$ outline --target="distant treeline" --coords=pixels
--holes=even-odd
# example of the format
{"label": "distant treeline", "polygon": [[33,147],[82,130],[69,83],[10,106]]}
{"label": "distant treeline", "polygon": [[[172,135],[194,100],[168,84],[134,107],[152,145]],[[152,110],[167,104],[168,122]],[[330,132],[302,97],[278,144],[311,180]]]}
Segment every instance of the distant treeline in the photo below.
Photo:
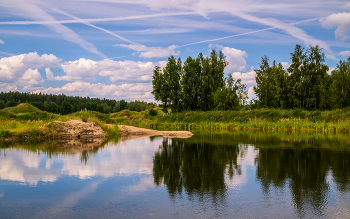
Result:
{"label": "distant treeline", "polygon": [[116,100],[85,97],[73,96],[67,96],[63,94],[56,95],[52,94],[46,94],[38,93],[40,94],[30,93],[22,93],[17,91],[15,92],[6,92],[8,93],[0,92],[0,109],[17,106],[20,103],[29,103],[38,108],[44,111],[55,113],[67,114],[79,111],[84,109],[106,113],[118,112],[125,109],[129,109],[131,111],[141,111],[152,108],[157,107],[156,103],[148,103],[144,101],[137,101],[137,100],[128,102],[124,100],[116,101]]}
{"label": "distant treeline", "polygon": [[340,61],[330,75],[328,74],[329,68],[325,63],[325,55],[322,49],[318,46],[311,46],[306,49],[297,44],[294,51],[291,55],[291,64],[288,69],[284,69],[281,63],[277,64],[275,60],[272,66],[269,65],[269,60],[267,56],[263,56],[258,70],[255,70],[256,74],[256,86],[253,88],[258,99],[251,100],[248,104],[246,101],[248,98],[246,85],[241,84],[241,79],[234,80],[231,75],[224,79],[224,70],[228,63],[225,57],[221,51],[217,52],[213,49],[210,56],[205,58],[201,52],[197,58],[188,57],[183,65],[180,58],[176,60],[173,56],[169,56],[167,66],[162,69],[158,66],[155,67],[153,74],[153,92],[155,99],[162,102],[164,112],[169,108],[175,112],[186,110],[197,110],[206,111],[215,109],[220,110],[226,110],[239,109],[243,107],[248,109],[261,108],[296,109],[307,110],[329,110],[350,107],[350,57],[345,61]]}

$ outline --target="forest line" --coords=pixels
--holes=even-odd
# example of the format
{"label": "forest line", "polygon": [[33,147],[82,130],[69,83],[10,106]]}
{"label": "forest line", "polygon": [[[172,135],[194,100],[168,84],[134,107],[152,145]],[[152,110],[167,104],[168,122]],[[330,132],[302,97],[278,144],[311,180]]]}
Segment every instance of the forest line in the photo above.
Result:
{"label": "forest line", "polygon": [[228,64],[223,53],[212,50],[211,55],[205,58],[201,52],[197,58],[188,57],[183,64],[180,58],[176,59],[172,56],[169,57],[167,65],[162,69],[158,66],[155,67],[153,75],[153,93],[156,100],[162,102],[164,112],[169,108],[174,112],[193,110],[207,111],[212,110],[238,110],[243,108],[250,109],[263,108],[313,110],[329,110],[346,108],[350,106],[350,57],[346,60],[340,60],[335,69],[328,75],[329,67],[325,63],[325,55],[322,48],[318,46],[311,46],[307,49],[297,44],[293,52],[291,54],[291,65],[286,69],[283,68],[282,64],[275,61],[270,66],[269,59],[266,55],[262,57],[259,69],[255,70],[256,74],[256,85],[253,89],[258,99],[254,99],[247,103],[248,96],[247,87],[239,78],[235,80],[230,73],[225,79],[224,74],[224,69]]}

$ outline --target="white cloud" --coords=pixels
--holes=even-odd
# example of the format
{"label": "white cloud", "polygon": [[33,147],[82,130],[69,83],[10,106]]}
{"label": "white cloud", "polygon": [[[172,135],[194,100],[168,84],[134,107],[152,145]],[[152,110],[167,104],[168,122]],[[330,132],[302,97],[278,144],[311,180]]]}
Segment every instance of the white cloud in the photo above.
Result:
{"label": "white cloud", "polygon": [[350,10],[350,2],[342,6],[344,8]]}
{"label": "white cloud", "polygon": [[172,45],[166,48],[162,47],[148,47],[144,45],[136,44],[128,44],[130,45],[122,44],[118,44],[114,46],[118,46],[134,50],[140,52],[139,58],[140,57],[146,58],[161,57],[166,57],[172,55],[179,55],[180,53],[180,51],[176,51],[174,50],[178,47],[174,45]]}
{"label": "white cloud", "polygon": [[[153,73],[154,65],[152,62],[131,61],[127,60],[123,61],[116,61],[109,59],[105,59],[101,61],[95,61],[88,59],[81,58],[80,60],[66,62],[60,65],[66,74],[67,75],[62,76],[58,76],[54,77],[54,80],[69,81],[89,81],[94,80],[97,75],[105,77],[109,77],[112,82],[121,82],[125,83],[134,82],[132,83],[151,81]],[[52,79],[53,74],[47,71],[47,78]],[[158,64],[162,65],[163,61]]]}
{"label": "white cloud", "polygon": [[30,68],[33,69],[38,69],[46,67],[54,67],[59,65],[60,60],[55,56],[51,54],[50,55],[44,54],[40,56],[35,52],[26,54],[22,54],[14,56],[2,58],[0,60],[0,80],[4,82],[5,81],[11,82],[13,83],[17,81],[21,77],[22,77],[26,70]]}
{"label": "white cloud", "polygon": [[249,100],[256,99],[256,95],[254,91],[254,86],[251,86],[250,88],[249,86],[248,93]]}
{"label": "white cloud", "polygon": [[70,81],[79,80],[85,80],[83,81],[89,80],[93,80],[98,72],[99,70],[97,64],[98,62],[89,59],[81,58],[78,60],[66,62],[61,64],[61,66],[63,70],[66,74],[65,76],[56,76],[55,79],[58,80]]}
{"label": "white cloud", "polygon": [[332,72],[332,71],[336,69],[333,67],[329,67],[329,70],[327,72],[330,76]]}
{"label": "white cloud", "polygon": [[61,60],[54,55],[52,54],[47,55],[49,54],[38,55],[37,52],[32,52],[25,55],[22,61],[24,63],[24,67],[27,68],[34,68],[38,69],[48,67],[48,68],[53,67],[58,67]]}
{"label": "white cloud", "polygon": [[345,40],[350,38],[347,34],[349,32],[350,28],[350,13],[342,12],[344,13],[340,13],[332,14],[330,15],[325,18],[321,18],[320,21],[322,25],[322,27],[327,28],[331,28],[337,26],[335,33],[336,38],[341,38],[339,39]]}
{"label": "white cloud", "polygon": [[67,95],[72,95],[96,97],[101,97],[113,99],[139,100],[154,101],[153,97],[149,94],[152,90],[152,85],[149,83],[140,83],[116,85],[113,84],[109,85],[98,83],[95,84],[86,82],[76,81],[77,82],[68,83],[61,87],[55,88],[51,87],[46,89],[40,89],[33,92],[38,93],[40,92],[45,93],[49,93],[56,94],[63,93]]}
{"label": "white cloud", "polygon": [[51,72],[50,68],[45,68],[46,76],[47,80],[52,81],[56,80],[55,79],[55,78],[52,71]]}
{"label": "white cloud", "polygon": [[236,80],[240,78],[242,80],[242,84],[246,84],[248,86],[255,85],[256,81],[255,80],[256,72],[254,70],[244,73],[238,72],[234,72],[232,73],[232,77]]}
{"label": "white cloud", "polygon": [[282,65],[284,69],[288,69],[290,65],[288,62],[281,62]]}
{"label": "white cloud", "polygon": [[114,61],[109,59],[105,59],[99,62],[98,66],[101,71],[99,74],[101,76],[109,76],[112,82],[125,82],[130,81],[136,82],[151,81],[154,67],[154,65],[152,62],[137,62],[125,60],[126,61]]}
{"label": "white cloud", "polygon": [[22,61],[26,54],[22,54],[20,55],[2,58],[0,60],[0,80],[3,81],[9,81],[13,82],[13,80],[18,78],[21,77],[24,72],[25,69],[24,64]]}
{"label": "white cloud", "polygon": [[4,41],[0,39],[0,44],[4,44]]}
{"label": "white cloud", "polygon": [[226,59],[229,63],[229,64],[225,69],[226,72],[243,71],[247,70],[246,69],[246,62],[245,58],[249,57],[248,56],[246,52],[238,49],[228,47],[224,47],[220,45],[217,45],[218,48],[220,48],[226,57]]}
{"label": "white cloud", "polygon": [[17,91],[18,90],[17,86],[15,84],[3,83],[0,82],[0,92],[1,92]]}
{"label": "white cloud", "polygon": [[32,90],[39,87],[44,83],[44,79],[41,76],[37,68],[33,70],[34,69],[28,68],[30,69],[27,69],[22,77],[18,80],[18,84],[21,86],[23,86],[23,90]]}
{"label": "white cloud", "polygon": [[337,54],[340,55],[344,57],[350,56],[350,51],[342,51]]}

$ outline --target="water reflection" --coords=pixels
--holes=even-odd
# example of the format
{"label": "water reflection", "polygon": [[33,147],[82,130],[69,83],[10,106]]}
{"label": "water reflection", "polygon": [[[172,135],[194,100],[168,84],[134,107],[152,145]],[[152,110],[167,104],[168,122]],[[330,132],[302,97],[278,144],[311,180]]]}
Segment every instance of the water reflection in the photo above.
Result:
{"label": "water reflection", "polygon": [[132,217],[165,218],[171,215],[178,217],[209,217],[266,218],[297,217],[301,218],[330,217],[344,218],[350,216],[350,139],[345,135],[299,134],[250,132],[224,132],[220,133],[201,131],[188,139],[168,139],[160,137],[126,138],[108,142],[47,142],[39,144],[13,144],[5,146],[0,150],[0,215],[11,216],[13,212],[18,212],[17,217],[23,217],[29,212],[16,206],[27,206],[27,210],[34,208],[32,218],[51,216],[58,218],[68,217],[83,218],[102,215],[109,217]]}
{"label": "water reflection", "polygon": [[75,141],[49,142],[44,142],[37,144],[19,143],[7,145],[5,149],[1,149],[0,162],[0,179],[20,182],[31,185],[36,185],[40,182],[54,182],[63,176],[75,176],[81,179],[85,179],[97,176],[102,176],[108,178],[115,175],[152,174],[152,160],[154,153],[158,146],[162,142],[162,138],[153,138],[152,140],[147,137],[126,141],[123,139],[118,139],[114,141],[107,142],[92,140],[88,142]]}
{"label": "water reflection", "polygon": [[349,163],[350,155],[347,151],[335,151],[323,149],[316,149],[312,148],[304,149],[289,149],[259,148],[259,155],[257,161],[257,171],[256,173],[257,179],[261,184],[264,195],[269,196],[270,188],[281,189],[287,185],[293,198],[294,205],[299,215],[304,217],[305,209],[312,208],[313,212],[318,216],[324,216],[323,212],[327,204],[330,194],[330,183],[335,182],[337,188],[341,193],[349,191],[350,179],[349,175],[350,171]]}
{"label": "water reflection", "polygon": [[205,195],[211,196],[212,200],[222,199],[225,195],[227,188],[225,181],[225,173],[232,180],[236,174],[241,174],[241,167],[237,162],[238,156],[240,153],[241,148],[237,145],[225,145],[215,146],[211,144],[201,143],[196,143],[188,142],[183,139],[164,139],[161,146],[154,156],[153,163],[153,169],[154,181],[156,185],[166,184],[169,194],[173,197],[182,194],[184,188],[185,192],[190,198],[197,197],[202,200]]}

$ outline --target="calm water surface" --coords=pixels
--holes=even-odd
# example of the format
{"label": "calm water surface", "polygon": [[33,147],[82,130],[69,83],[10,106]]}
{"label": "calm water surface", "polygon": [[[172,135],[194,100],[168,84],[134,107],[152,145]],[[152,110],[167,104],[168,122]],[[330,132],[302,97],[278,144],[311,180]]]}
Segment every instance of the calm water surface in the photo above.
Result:
{"label": "calm water surface", "polygon": [[103,143],[99,146],[86,144],[78,147],[64,147],[65,143],[17,144],[3,145],[0,151],[0,218],[323,218],[350,218],[350,138],[346,136],[303,134],[236,132],[199,132],[189,139],[168,139],[160,137],[146,137],[128,140],[122,139]]}

